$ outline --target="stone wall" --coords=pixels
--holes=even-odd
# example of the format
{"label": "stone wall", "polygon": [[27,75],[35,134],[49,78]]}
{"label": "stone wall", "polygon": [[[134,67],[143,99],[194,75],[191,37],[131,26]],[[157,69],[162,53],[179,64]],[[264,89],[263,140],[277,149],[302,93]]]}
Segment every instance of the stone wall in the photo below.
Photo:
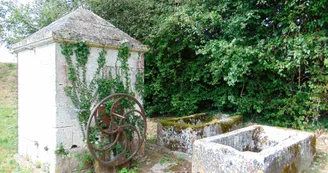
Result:
{"label": "stone wall", "polygon": [[[55,123],[56,121],[56,64],[56,45],[54,43],[23,51],[18,54],[18,93],[19,97],[18,102],[18,135],[19,133],[18,142],[18,153],[34,163],[42,161],[45,164],[55,162],[55,156],[54,152],[56,148],[56,135],[58,130]],[[50,169],[54,170],[54,164]]]}
{"label": "stone wall", "polygon": [[[65,94],[64,87],[69,85],[69,82],[67,78],[67,67],[66,62],[64,56],[60,53],[61,49],[59,44],[57,44],[57,48],[56,69],[57,73],[56,82],[56,97],[57,109],[56,124],[56,128],[60,129],[57,135],[57,146],[61,141],[65,148],[71,148],[71,146],[75,145],[78,147],[84,146],[83,139],[81,128],[78,121],[77,116],[77,111],[69,98]],[[102,48],[90,48],[90,53],[87,65],[86,64],[87,71],[86,78],[88,83],[92,80],[98,66],[97,59]],[[136,77],[138,65],[140,62],[138,53],[134,52],[131,52],[131,56],[128,61],[131,76],[130,81],[130,88],[135,92],[135,87]],[[117,58],[118,51],[112,49],[107,51],[106,60],[106,64],[105,66],[109,69],[113,70],[116,68],[109,68],[111,67],[115,67],[115,63],[119,69],[120,63],[116,62]],[[141,96],[137,95],[137,99],[141,100]],[[142,69],[143,72],[143,66]]]}
{"label": "stone wall", "polygon": [[232,173],[236,172],[241,173],[257,172],[266,173],[295,173],[302,172],[310,166],[315,154],[315,138],[313,134],[305,132],[287,129],[265,126],[252,126],[237,130],[224,134],[210,137],[195,141],[192,160],[192,173],[215,173],[219,172]]}
{"label": "stone wall", "polygon": [[[85,149],[85,144],[83,141],[83,135],[80,124],[77,118],[77,110],[72,103],[70,99],[65,94],[64,87],[70,84],[67,78],[67,66],[65,58],[61,53],[61,48],[59,42],[50,44],[23,51],[18,53],[18,89],[19,95],[18,108],[19,120],[18,124],[19,128],[19,154],[34,163],[40,162],[43,165],[47,166],[50,172],[67,172],[64,168],[69,169],[76,164],[72,162],[72,165],[63,164],[62,158],[55,155],[55,151],[62,143],[66,150],[72,153]],[[136,75],[139,67],[143,72],[143,60],[137,52],[131,52],[131,56],[128,61],[131,77],[130,89],[135,90]],[[87,79],[90,83],[98,66],[97,62],[98,54],[103,49],[94,47],[90,49],[89,60],[87,64]],[[120,63],[116,63],[118,50],[110,49],[106,56],[106,69],[115,70],[115,63],[119,69]],[[136,98],[141,101],[141,96],[137,94]]]}
{"label": "stone wall", "polygon": [[179,151],[188,153],[192,155],[193,146],[193,142],[199,139],[212,136],[219,134],[225,133],[242,127],[242,116],[229,116],[225,114],[224,116],[216,116],[214,115],[212,116],[207,113],[202,113],[178,118],[170,118],[159,121],[157,128],[157,144],[175,151]]}

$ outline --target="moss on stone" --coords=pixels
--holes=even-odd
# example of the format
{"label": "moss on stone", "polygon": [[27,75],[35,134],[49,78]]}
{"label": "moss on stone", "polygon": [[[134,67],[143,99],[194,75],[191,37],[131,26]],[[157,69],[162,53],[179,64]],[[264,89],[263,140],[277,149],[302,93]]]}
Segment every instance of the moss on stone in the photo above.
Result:
{"label": "moss on stone", "polygon": [[[196,126],[195,122],[198,120],[199,121],[203,123],[212,121],[213,120],[213,116],[211,116],[207,113],[198,113],[200,114],[195,114],[187,116],[176,118],[169,118],[158,121],[164,126],[177,126],[181,125],[187,128],[192,126]],[[183,121],[183,123],[180,123],[180,121]]]}
{"label": "moss on stone", "polygon": [[299,144],[295,144],[297,145],[294,145],[294,153],[295,157],[299,156],[300,154],[300,148]]}
{"label": "moss on stone", "polygon": [[264,129],[262,127],[258,126],[259,127],[255,127],[252,133],[252,140],[256,142],[260,142],[259,139],[259,138],[261,134],[262,132],[263,134]]}
{"label": "moss on stone", "polygon": [[282,171],[282,173],[298,173],[298,170],[296,165],[294,161],[293,163],[289,165],[290,164],[285,165]]}
{"label": "moss on stone", "polygon": [[[190,151],[190,145],[193,141],[198,139],[204,137],[205,129],[208,130],[207,127],[211,126],[215,126],[216,131],[217,129],[219,133],[215,132],[217,134],[224,133],[236,128],[240,126],[243,120],[242,116],[234,116],[226,118],[218,119],[214,118],[214,116],[207,113],[199,113],[201,114],[196,114],[184,117],[178,118],[170,118],[164,119],[159,121],[158,126],[158,143],[161,145],[171,149],[172,150],[178,150],[184,152]],[[184,134],[189,139],[179,139],[182,137],[181,134]],[[166,133],[170,134],[167,136],[162,136]]]}
{"label": "moss on stone", "polygon": [[311,151],[314,156],[316,152],[316,137],[315,136],[311,136],[310,138],[311,146]]}
{"label": "moss on stone", "polygon": [[222,121],[218,120],[220,121],[216,124],[219,124],[221,127],[222,133],[225,133],[229,131],[233,128],[233,125],[237,125],[242,123],[243,119],[243,117],[241,116],[234,116],[230,117],[231,119],[231,121]]}
{"label": "moss on stone", "polygon": [[[234,116],[228,117],[232,119],[228,121],[222,121],[222,119],[216,119],[212,116],[207,113],[199,113],[201,114],[196,114],[188,116],[177,118],[171,118],[160,120],[159,122],[164,130],[167,127],[174,127],[176,131],[180,131],[183,129],[192,128],[190,129],[197,130],[202,129],[207,126],[218,124],[220,126],[223,133],[228,132],[235,124],[239,124],[243,121],[243,117],[241,116]],[[203,123],[199,124],[194,124],[193,125],[192,120],[197,121],[195,120],[199,120]],[[181,119],[184,123],[179,122]]]}

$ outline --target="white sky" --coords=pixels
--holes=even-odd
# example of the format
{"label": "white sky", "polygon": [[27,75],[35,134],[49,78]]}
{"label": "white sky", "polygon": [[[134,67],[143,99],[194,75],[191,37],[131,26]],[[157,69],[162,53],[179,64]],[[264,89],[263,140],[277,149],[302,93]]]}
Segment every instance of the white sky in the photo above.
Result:
{"label": "white sky", "polygon": [[16,56],[12,54],[9,53],[9,50],[4,47],[4,45],[3,45],[1,46],[0,47],[0,62],[15,62],[16,60]]}

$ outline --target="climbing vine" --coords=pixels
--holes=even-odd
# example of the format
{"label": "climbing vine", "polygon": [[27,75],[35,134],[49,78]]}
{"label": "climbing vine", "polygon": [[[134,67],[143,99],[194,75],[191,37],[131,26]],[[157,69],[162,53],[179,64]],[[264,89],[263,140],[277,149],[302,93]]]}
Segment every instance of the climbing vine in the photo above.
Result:
{"label": "climbing vine", "polygon": [[[69,44],[67,43],[61,44],[62,52],[65,58],[67,65],[67,69],[68,69],[67,73],[68,79],[71,83],[71,85],[64,88],[66,95],[70,97],[75,107],[80,110],[78,114],[78,118],[82,125],[86,124],[88,116],[90,113],[90,109],[91,103],[94,97],[93,87],[95,89],[94,82],[91,82],[90,85],[86,84],[86,65],[88,61],[88,57],[90,53],[89,48],[84,42],[79,43]],[[72,57],[75,52],[76,62],[77,63],[73,63]]]}
{"label": "climbing vine", "polygon": [[[136,80],[135,87],[136,91],[142,96],[143,99],[144,93],[144,75],[143,64],[141,65],[139,65],[137,69]],[[140,56],[141,56],[139,53],[138,58],[139,63],[140,61]],[[141,62],[143,62],[142,60]]]}
{"label": "climbing vine", "polygon": [[143,79],[144,74],[143,72],[139,70],[137,73],[136,78],[136,82],[135,87],[137,92],[142,96],[144,95],[144,77]]}
{"label": "climbing vine", "polygon": [[[128,59],[131,55],[129,49],[125,44],[121,46],[118,51],[118,57],[114,67],[110,67],[106,71],[106,58],[107,52],[104,48],[99,53],[97,61],[98,66],[92,79],[88,83],[87,78],[87,70],[86,65],[88,62],[88,58],[90,54],[90,47],[84,42],[70,44],[66,43],[61,44],[61,52],[64,56],[67,64],[67,77],[70,82],[70,85],[64,88],[66,94],[71,100],[78,111],[78,118],[81,124],[82,130],[85,129],[90,114],[90,110],[97,100],[99,101],[113,93],[125,93],[133,95],[135,94],[130,90],[130,74],[129,70]],[[105,103],[106,112],[109,112],[110,107],[110,103]],[[139,86],[137,92],[141,90]],[[73,58],[75,54],[75,60]]]}
{"label": "climbing vine", "polygon": [[121,46],[118,52],[118,61],[120,61],[121,65],[122,74],[125,80],[125,84],[127,88],[128,87],[130,82],[129,77],[130,76],[129,73],[128,59],[131,55],[129,51],[129,48],[128,47],[124,45],[125,46]]}

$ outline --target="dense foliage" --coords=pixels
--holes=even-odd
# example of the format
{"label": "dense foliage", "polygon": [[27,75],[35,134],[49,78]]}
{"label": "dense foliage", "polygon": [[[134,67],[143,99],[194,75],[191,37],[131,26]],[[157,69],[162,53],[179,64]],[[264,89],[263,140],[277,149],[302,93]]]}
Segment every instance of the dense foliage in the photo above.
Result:
{"label": "dense foliage", "polygon": [[10,0],[5,0],[0,2],[0,43],[5,41],[8,46],[35,32],[48,25],[52,22],[56,20],[79,6],[79,0],[33,0],[31,4],[22,5],[14,2]]}
{"label": "dense foliage", "polygon": [[[66,0],[38,0],[36,4],[43,2],[62,3],[67,4],[64,9],[52,4],[52,9],[44,5],[39,6],[39,11],[48,11],[48,13],[37,13],[33,10],[28,10],[24,15],[24,10],[16,10],[17,14],[8,12],[9,7],[0,6],[0,15],[7,15],[1,22],[12,19],[12,26],[18,26],[18,33],[29,34],[55,20],[63,14],[81,5],[88,8],[129,34],[150,45],[151,49],[145,58],[145,105],[149,116],[161,116],[168,115],[179,116],[197,112],[214,111],[234,112],[266,120],[271,124],[301,128],[313,125],[320,115],[324,116],[327,112],[328,68],[328,13],[327,8],[328,0],[253,0],[249,1],[241,0],[114,0],[86,0],[82,1]],[[9,41],[19,37],[7,37],[11,27],[7,24],[0,28],[1,38]],[[34,18],[32,24],[26,16],[31,14]],[[36,5],[29,8],[35,9]]]}
{"label": "dense foliage", "polygon": [[314,120],[327,111],[328,68],[328,33],[328,14],[326,10],[328,1],[262,1],[213,1],[190,2],[179,6],[172,15],[165,16],[157,26],[149,40],[152,50],[147,54],[146,63],[146,98],[147,110],[154,115],[182,115],[210,110],[229,111],[260,117],[276,125],[289,126],[300,128],[311,126]]}

